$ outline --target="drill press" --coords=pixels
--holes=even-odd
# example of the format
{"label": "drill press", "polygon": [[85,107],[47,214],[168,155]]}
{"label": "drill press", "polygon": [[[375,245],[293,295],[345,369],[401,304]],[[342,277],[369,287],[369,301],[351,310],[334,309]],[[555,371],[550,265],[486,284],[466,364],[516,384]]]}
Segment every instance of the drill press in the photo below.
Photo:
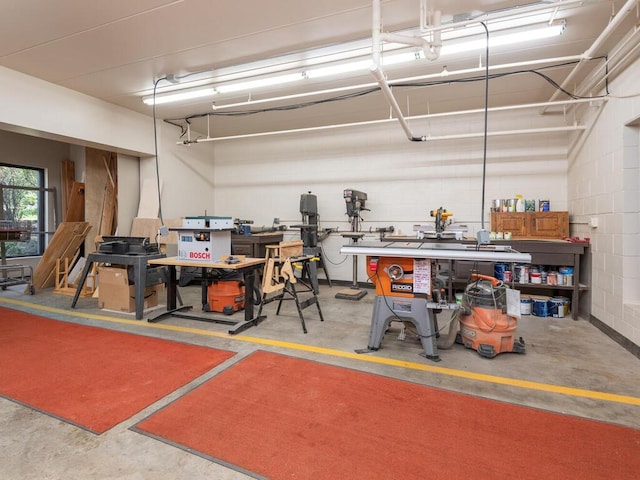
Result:
{"label": "drill press", "polygon": [[[343,195],[346,205],[346,213],[349,218],[351,228],[351,232],[342,234],[343,238],[350,238],[350,245],[355,245],[365,235],[360,230],[360,223],[362,220],[361,211],[370,211],[364,206],[367,199],[367,194],[363,192],[351,189],[345,189]],[[340,291],[335,296],[335,298],[353,300],[359,300],[365,296],[367,292],[358,287],[357,275],[358,265],[356,256],[352,256],[353,267],[352,278],[353,279],[351,287]]]}

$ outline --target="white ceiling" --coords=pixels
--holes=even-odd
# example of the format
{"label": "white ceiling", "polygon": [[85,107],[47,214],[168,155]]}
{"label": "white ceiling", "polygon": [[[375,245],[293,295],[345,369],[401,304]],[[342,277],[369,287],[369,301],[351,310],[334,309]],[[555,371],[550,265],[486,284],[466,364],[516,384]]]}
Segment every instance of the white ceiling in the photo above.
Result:
{"label": "white ceiling", "polygon": [[[141,96],[150,93],[155,80],[171,74],[179,76],[205,71],[217,76],[249,62],[277,63],[293,52],[303,56],[305,50],[359,40],[370,42],[372,31],[372,0],[331,0],[313,1],[291,0],[92,0],[3,0],[0,4],[0,64],[4,66],[151,116],[152,108],[142,103]],[[218,116],[193,120],[193,128],[215,137],[384,119],[389,117],[389,103],[379,92],[360,97],[297,109],[240,116]],[[560,37],[523,46],[496,48],[490,52],[489,65],[497,65],[577,55],[587,52],[627,1],[587,1],[582,2],[548,1],[543,3],[559,5],[556,19],[566,19],[566,32]],[[471,82],[436,86],[394,87],[394,94],[405,114],[411,115],[481,108],[484,104],[484,82]],[[497,106],[548,101],[556,88],[534,73],[522,73],[490,81],[490,105]],[[371,74],[301,85],[275,87],[269,90],[215,97],[218,105],[331,88],[373,83]],[[457,21],[471,16],[527,4],[527,0],[437,0],[428,2],[443,14],[443,22]],[[479,53],[431,61],[423,60],[408,68],[386,70],[390,80],[439,73],[445,64],[449,71],[477,68],[481,60]],[[419,0],[382,0],[382,21],[386,32],[419,27]],[[164,119],[175,119],[213,112],[211,98],[177,106],[157,105],[157,116]],[[630,10],[621,24],[592,55],[612,55],[612,47],[638,23],[636,7]],[[581,67],[566,88],[573,91],[579,81],[603,63],[593,61]],[[545,74],[560,84],[575,69],[573,65],[544,70]],[[260,105],[261,108],[325,99],[325,95]],[[545,62],[539,65],[500,70],[504,72],[547,66],[556,62]],[[168,81],[159,81],[158,93],[172,86]],[[241,111],[249,107],[237,107],[232,110]]]}

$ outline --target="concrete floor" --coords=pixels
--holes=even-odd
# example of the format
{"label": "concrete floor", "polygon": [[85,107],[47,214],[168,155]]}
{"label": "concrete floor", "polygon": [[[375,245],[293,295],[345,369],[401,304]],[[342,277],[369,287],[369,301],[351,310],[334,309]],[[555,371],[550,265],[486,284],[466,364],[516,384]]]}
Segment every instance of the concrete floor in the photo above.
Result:
{"label": "concrete floor", "polygon": [[[0,293],[0,305],[63,320],[235,351],[237,355],[175,392],[101,435],[96,435],[6,399],[0,398],[0,479],[168,479],[242,479],[250,477],[195,455],[129,430],[142,419],[257,349],[279,352],[422,384],[546,410],[640,428],[640,360],[605,335],[586,320],[523,316],[518,325],[518,334],[526,340],[526,354],[502,354],[493,359],[481,358],[476,352],[457,345],[448,350],[439,350],[441,362],[432,362],[419,355],[423,350],[418,340],[410,335],[403,341],[397,339],[400,324],[393,323],[379,351],[358,356],[353,350],[367,347],[374,294],[372,290],[360,301],[338,300],[333,296],[344,287],[321,285],[319,298],[325,321],[321,323],[314,305],[304,310],[309,334],[304,335],[293,302],[286,302],[279,316],[275,315],[275,302],[265,306],[267,320],[237,336],[209,336],[207,332],[227,332],[226,325],[173,318],[155,324],[135,320],[134,314],[118,314],[97,309],[97,299],[80,298],[75,309],[70,308],[72,298],[47,290],[25,296],[23,287],[11,287]],[[198,285],[180,289],[186,304],[200,305],[200,293]],[[145,312],[145,319],[162,311],[164,306]],[[447,313],[439,318],[441,328],[446,324]],[[180,330],[168,330],[167,326],[185,327]]]}

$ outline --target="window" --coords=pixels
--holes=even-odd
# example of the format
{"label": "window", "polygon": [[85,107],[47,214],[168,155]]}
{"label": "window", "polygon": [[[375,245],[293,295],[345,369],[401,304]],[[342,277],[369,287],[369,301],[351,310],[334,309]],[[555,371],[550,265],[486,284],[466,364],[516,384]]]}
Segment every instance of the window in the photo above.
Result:
{"label": "window", "polygon": [[45,207],[44,169],[0,164],[0,230],[20,231],[19,238],[14,240],[15,236],[5,236],[11,240],[4,240],[4,253],[7,258],[40,255],[44,253]]}

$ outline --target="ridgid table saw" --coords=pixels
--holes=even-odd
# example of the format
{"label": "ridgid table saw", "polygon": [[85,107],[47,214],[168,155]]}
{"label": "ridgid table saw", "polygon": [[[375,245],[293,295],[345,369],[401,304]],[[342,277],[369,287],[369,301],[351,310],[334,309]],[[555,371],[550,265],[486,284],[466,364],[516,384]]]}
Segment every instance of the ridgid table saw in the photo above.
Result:
{"label": "ridgid table saw", "polygon": [[368,347],[358,353],[379,349],[384,335],[391,321],[409,322],[415,326],[423,348],[425,357],[434,361],[439,361],[437,341],[437,328],[434,312],[446,309],[453,310],[461,307],[453,299],[450,291],[445,290],[446,282],[438,276],[437,262],[462,260],[500,262],[515,262],[530,263],[531,255],[520,253],[505,245],[472,245],[444,242],[409,242],[373,242],[348,245],[342,247],[340,253],[348,255],[366,255],[368,277],[374,283],[376,290]]}

